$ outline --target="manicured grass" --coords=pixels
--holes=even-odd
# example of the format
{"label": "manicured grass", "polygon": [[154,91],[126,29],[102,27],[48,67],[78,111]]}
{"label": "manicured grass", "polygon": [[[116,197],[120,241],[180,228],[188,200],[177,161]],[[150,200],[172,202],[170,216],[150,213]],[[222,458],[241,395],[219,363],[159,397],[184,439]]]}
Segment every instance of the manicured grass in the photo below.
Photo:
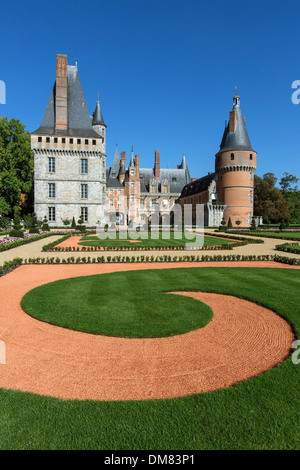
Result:
{"label": "manicured grass", "polygon": [[293,253],[300,254],[300,246],[298,243],[292,244],[294,243],[287,243],[280,245],[276,245],[276,249],[280,251],[288,252]]}
{"label": "manicured grass", "polygon": [[[212,318],[212,309],[205,304],[194,299],[167,294],[170,283],[168,282],[169,272],[159,271],[149,271],[88,276],[57,281],[36,288],[27,293],[22,300],[22,308],[30,315],[47,322],[68,328],[96,334],[131,337],[159,337],[179,334],[205,326]],[[177,285],[180,289],[180,281]]]}
{"label": "manicured grass", "polygon": [[[88,246],[120,247],[132,247],[130,248],[139,247],[169,247],[178,246],[182,247],[189,243],[198,244],[194,239],[189,239],[184,236],[180,239],[174,238],[174,233],[170,233],[170,239],[164,239],[161,231],[158,239],[151,239],[149,233],[149,238],[145,239],[141,239],[141,241],[134,243],[130,242],[130,237],[126,240],[119,240],[118,238],[115,240],[109,239],[101,240],[95,235],[91,235],[85,236],[80,240],[79,245]],[[223,239],[214,237],[204,236],[204,246],[222,245],[228,243],[228,240]]]}
{"label": "manicured grass", "polygon": [[[300,449],[300,414],[299,407],[300,365],[294,365],[289,358],[276,367],[258,376],[223,390],[176,399],[133,402],[63,401],[47,397],[41,397],[21,392],[0,390],[0,449],[66,449],[149,450],[242,449]],[[164,291],[196,289],[235,295],[257,302],[272,309],[290,321],[298,337],[300,330],[299,290],[300,270],[251,268],[196,268],[176,269],[166,269],[167,279],[161,277],[163,271],[153,271],[158,283],[164,281]],[[134,273],[124,273],[129,283]]]}
{"label": "manicured grass", "polygon": [[257,236],[269,238],[274,238],[290,240],[299,239],[300,241],[300,231],[291,232],[287,232],[273,231],[275,232],[269,231],[241,231],[243,230],[238,231],[234,230],[235,231],[228,231],[227,233],[237,234],[245,236],[251,235],[252,236]]}

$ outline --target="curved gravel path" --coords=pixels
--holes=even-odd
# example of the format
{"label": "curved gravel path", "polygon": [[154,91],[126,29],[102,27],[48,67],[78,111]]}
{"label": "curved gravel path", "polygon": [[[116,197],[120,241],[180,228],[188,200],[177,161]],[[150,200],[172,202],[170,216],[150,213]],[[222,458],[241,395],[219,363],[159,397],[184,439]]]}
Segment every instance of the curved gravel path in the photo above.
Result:
{"label": "curved gravel path", "polygon": [[[22,266],[0,279],[1,296],[0,315],[0,338],[6,343],[7,363],[0,366],[0,388],[15,389],[64,399],[125,400],[139,400],[178,397],[227,387],[265,371],[283,360],[289,355],[294,336],[289,324],[273,312],[256,304],[230,296],[197,292],[175,292],[179,295],[190,296],[206,303],[213,309],[214,319],[203,328],[184,334],[167,338],[151,339],[131,339],[92,335],[68,330],[41,322],[28,316],[20,307],[20,302],[24,294],[34,287],[59,279],[118,271],[145,269],[161,269],[181,267],[199,267],[199,263],[175,263],[170,267],[164,263],[126,265],[110,265]],[[277,263],[204,263],[211,266],[248,266],[275,267]]]}

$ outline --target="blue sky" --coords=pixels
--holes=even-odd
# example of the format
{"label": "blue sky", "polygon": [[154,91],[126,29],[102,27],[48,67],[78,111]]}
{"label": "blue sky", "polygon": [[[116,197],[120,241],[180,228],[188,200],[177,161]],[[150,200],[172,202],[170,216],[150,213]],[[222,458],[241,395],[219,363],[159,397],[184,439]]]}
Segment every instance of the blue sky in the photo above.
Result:
{"label": "blue sky", "polygon": [[72,66],[77,53],[79,71],[90,114],[94,111],[97,91],[100,92],[101,107],[107,127],[107,146],[108,164],[112,163],[116,142],[120,151],[124,150],[129,158],[132,143],[143,167],[153,167],[154,151],[160,149],[162,166],[177,167],[185,153],[192,177],[200,177],[214,170],[214,157],[219,148],[224,128],[224,121],[229,117],[236,84],[241,98],[241,104],[252,146],[258,153],[258,176],[272,171],[279,179],[285,171],[300,176],[299,151],[300,121],[300,106],[292,103],[292,82],[300,79],[300,70],[298,57],[300,6],[299,0],[224,1],[216,0],[108,0],[18,1],[1,3],[0,77],[6,84],[6,104],[0,104],[0,115],[19,118],[31,132],[39,127],[55,80],[55,57],[57,53],[66,53]]}

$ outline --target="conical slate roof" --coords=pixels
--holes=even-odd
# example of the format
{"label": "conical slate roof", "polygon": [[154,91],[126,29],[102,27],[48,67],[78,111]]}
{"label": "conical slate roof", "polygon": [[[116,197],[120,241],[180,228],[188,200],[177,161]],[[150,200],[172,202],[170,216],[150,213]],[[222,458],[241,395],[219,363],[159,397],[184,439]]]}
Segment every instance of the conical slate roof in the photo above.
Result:
{"label": "conical slate roof", "polygon": [[233,132],[229,132],[230,122],[226,125],[222,140],[220,147],[220,151],[241,150],[253,150],[250,141],[240,106],[240,99],[237,94],[234,98],[234,104],[233,109],[236,114],[236,123],[235,128]]}
{"label": "conical slate roof", "polygon": [[106,127],[105,123],[104,122],[103,117],[100,106],[99,93],[97,93],[97,101],[95,110],[93,114],[93,118],[92,123],[94,125],[102,125]]}
{"label": "conical slate roof", "polygon": [[120,159],[118,151],[118,148],[116,147],[115,155],[114,158],[110,172],[110,178],[117,178],[119,174],[120,164]]}
{"label": "conical slate roof", "polygon": [[68,65],[68,88],[67,95],[68,117],[68,130],[55,130],[55,110],[56,88],[56,83],[55,83],[40,126],[33,134],[52,135],[57,134],[62,135],[66,135],[82,137],[90,137],[99,138],[99,135],[93,130],[90,116],[88,110],[79,75],[77,65],[73,66]]}

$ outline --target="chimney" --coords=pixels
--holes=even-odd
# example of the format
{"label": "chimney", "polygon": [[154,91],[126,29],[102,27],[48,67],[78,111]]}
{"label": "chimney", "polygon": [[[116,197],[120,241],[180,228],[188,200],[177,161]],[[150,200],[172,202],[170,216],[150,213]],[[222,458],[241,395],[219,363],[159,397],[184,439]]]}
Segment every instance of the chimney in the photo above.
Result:
{"label": "chimney", "polygon": [[159,151],[155,151],[155,176],[156,180],[160,181],[160,153]]}
{"label": "chimney", "polygon": [[123,150],[123,152],[121,152],[121,165],[125,167],[123,168],[126,169],[126,154]]}
{"label": "chimney", "polygon": [[197,178],[192,178],[191,182],[197,181]]}
{"label": "chimney", "polygon": [[68,90],[68,59],[67,55],[61,54],[56,54],[56,85],[55,108],[55,130],[67,130],[68,122],[67,94]]}
{"label": "chimney", "polygon": [[236,124],[237,118],[236,114],[236,110],[235,109],[231,111],[230,112],[229,129],[229,133],[231,133],[235,131]]}
{"label": "chimney", "polygon": [[137,155],[135,156],[136,172],[136,178],[139,178],[139,155]]}

